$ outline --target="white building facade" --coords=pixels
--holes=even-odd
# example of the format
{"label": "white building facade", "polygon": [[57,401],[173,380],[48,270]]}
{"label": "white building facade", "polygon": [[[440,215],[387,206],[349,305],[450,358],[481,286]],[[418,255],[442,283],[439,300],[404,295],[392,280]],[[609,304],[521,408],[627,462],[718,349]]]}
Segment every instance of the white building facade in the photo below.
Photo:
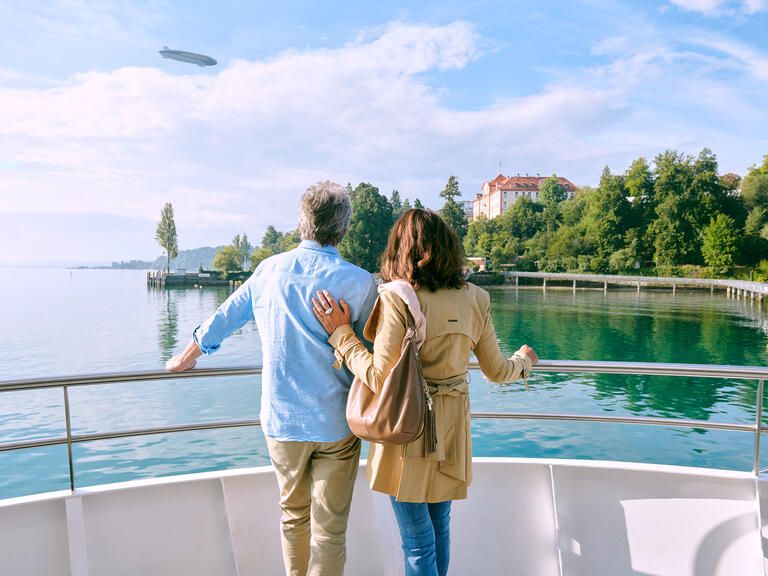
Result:
{"label": "white building facade", "polygon": [[[472,219],[483,218],[491,219],[501,215],[517,201],[521,198],[527,198],[533,201],[538,201],[540,188],[543,183],[549,177],[533,176],[506,176],[499,174],[495,179],[483,183],[482,190],[473,201]],[[566,178],[558,177],[558,182],[564,186],[568,200],[574,197],[576,186]]]}

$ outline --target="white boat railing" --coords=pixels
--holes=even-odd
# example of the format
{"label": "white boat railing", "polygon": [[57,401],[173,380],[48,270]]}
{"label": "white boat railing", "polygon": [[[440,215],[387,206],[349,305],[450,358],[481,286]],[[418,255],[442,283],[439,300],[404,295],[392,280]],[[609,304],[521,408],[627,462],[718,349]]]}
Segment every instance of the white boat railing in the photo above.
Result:
{"label": "white boat railing", "polygon": [[[755,420],[753,424],[656,417],[524,412],[472,412],[473,419],[501,419],[569,421],[628,424],[751,432],[754,436],[753,475],[760,474],[760,447],[761,433],[768,430],[762,423],[764,396],[764,383],[768,376],[768,367],[661,363],[581,361],[567,360],[541,360],[535,367],[535,372],[665,376],[749,380],[757,380]],[[69,398],[69,388],[120,383],[202,378],[261,375],[261,368],[248,366],[233,368],[202,368],[180,373],[164,371],[151,371],[101,374],[53,378],[0,381],[0,393],[18,391],[60,388],[63,394],[66,432],[64,436],[0,444],[0,452],[61,445],[67,445],[70,491],[75,491],[75,471],[72,453],[74,443],[181,432],[260,426],[260,419],[203,422],[170,426],[133,429],[101,433],[73,434]],[[480,369],[476,364],[471,364],[469,369]]]}

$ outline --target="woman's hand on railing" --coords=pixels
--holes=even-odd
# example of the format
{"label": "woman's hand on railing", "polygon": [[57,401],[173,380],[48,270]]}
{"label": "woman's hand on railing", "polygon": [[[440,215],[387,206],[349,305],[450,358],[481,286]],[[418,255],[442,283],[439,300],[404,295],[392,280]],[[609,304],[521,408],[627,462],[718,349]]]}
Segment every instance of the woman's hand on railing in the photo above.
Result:
{"label": "woman's hand on railing", "polygon": [[540,360],[538,356],[534,349],[527,345],[523,345],[517,352],[517,353],[525,355],[531,359],[533,366]]}

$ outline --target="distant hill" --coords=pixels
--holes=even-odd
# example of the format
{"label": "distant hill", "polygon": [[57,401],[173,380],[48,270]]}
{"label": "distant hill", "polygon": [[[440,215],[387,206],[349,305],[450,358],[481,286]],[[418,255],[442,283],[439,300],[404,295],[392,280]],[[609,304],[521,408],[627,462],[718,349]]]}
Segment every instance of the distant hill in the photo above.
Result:
{"label": "distant hill", "polygon": [[[205,269],[212,269],[215,255],[223,246],[218,247],[204,247],[186,250],[180,250],[177,257],[171,261],[171,270],[184,269],[190,271],[196,271],[201,267]],[[148,269],[157,270],[164,269],[166,265],[166,258],[163,254],[153,261],[132,260],[128,261],[112,262],[112,268],[117,269]]]}

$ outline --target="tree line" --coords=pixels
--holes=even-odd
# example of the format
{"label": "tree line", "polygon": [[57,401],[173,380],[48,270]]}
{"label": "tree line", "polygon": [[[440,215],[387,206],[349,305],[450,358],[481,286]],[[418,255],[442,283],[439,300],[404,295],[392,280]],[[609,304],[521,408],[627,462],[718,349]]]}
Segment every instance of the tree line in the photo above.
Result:
{"label": "tree line", "polygon": [[[424,208],[423,204],[417,197],[412,204],[408,198],[402,198],[398,190],[393,190],[389,197],[381,193],[377,187],[369,183],[361,183],[353,188],[351,184],[347,185],[353,209],[349,231],[338,247],[343,258],[371,272],[378,271],[380,257],[385,247],[389,231],[401,214],[412,208]],[[273,255],[296,248],[301,240],[298,230],[278,231],[273,225],[269,225],[258,247],[243,246],[243,238],[247,242],[247,235],[236,236],[232,243],[219,251],[214,261],[214,267],[222,271],[254,270],[263,260]],[[455,198],[461,194],[456,178],[451,175],[441,195],[447,200],[441,214],[463,234],[466,230],[467,221],[462,209]]]}
{"label": "tree line", "polygon": [[553,176],[542,185],[539,201],[520,199],[505,213],[491,220],[482,219],[471,222],[463,243],[467,255],[489,256],[491,268],[500,269],[513,264],[517,269],[553,272],[627,273],[638,269],[672,275],[695,273],[721,275],[733,273],[736,266],[758,266],[758,273],[768,275],[768,177],[768,155],[760,166],[753,166],[743,180],[735,174],[719,175],[717,157],[706,147],[696,157],[669,150],[655,156],[652,166],[642,157],[634,160],[623,174],[613,174],[606,166],[596,188],[582,188],[569,201]]}
{"label": "tree line", "polygon": [[[462,195],[456,176],[450,176],[440,196],[445,202],[438,212],[454,228],[461,239],[467,256],[488,257],[491,269],[514,268],[520,270],[620,274],[636,272],[664,275],[732,275],[741,267],[756,267],[757,280],[768,281],[768,155],[760,166],[753,166],[743,179],[734,174],[719,175],[717,157],[706,147],[696,157],[669,150],[657,155],[651,164],[641,156],[620,175],[604,168],[597,188],[583,187],[570,199],[555,175],[543,181],[537,201],[521,197],[501,216],[469,222],[458,199]],[[348,184],[353,210],[349,232],[338,247],[344,259],[375,273],[391,227],[399,216],[412,207],[425,208],[419,199],[403,199],[396,189],[387,198],[375,185],[364,182],[354,187]],[[246,234],[238,235],[215,255],[214,267],[224,272],[254,269],[265,258],[295,248],[300,242],[298,230],[280,231],[270,224],[258,246],[251,246]],[[176,252],[172,207],[166,204],[157,235],[170,260]],[[166,237],[169,229],[173,237],[169,242]]]}

